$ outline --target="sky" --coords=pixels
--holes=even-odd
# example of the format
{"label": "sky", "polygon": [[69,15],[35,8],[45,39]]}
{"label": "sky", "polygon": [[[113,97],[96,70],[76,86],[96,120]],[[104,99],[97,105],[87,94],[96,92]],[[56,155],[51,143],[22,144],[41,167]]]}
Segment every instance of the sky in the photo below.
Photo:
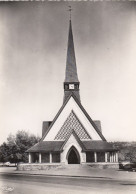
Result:
{"label": "sky", "polygon": [[102,130],[103,134],[108,141],[136,141],[136,85],[136,25],[136,2],[94,2],[90,1],[86,2],[68,2],[0,2],[0,132],[1,130],[0,144],[5,141],[10,133],[14,134],[19,130],[25,130],[40,137],[42,133],[42,121],[51,121],[55,116],[62,105],[64,92],[63,89],[63,84],[65,76],[66,58],[69,21],[68,5],[72,5],[72,24],[78,75],[80,83],[80,92],[81,102],[84,107],[93,120],[101,120]]}

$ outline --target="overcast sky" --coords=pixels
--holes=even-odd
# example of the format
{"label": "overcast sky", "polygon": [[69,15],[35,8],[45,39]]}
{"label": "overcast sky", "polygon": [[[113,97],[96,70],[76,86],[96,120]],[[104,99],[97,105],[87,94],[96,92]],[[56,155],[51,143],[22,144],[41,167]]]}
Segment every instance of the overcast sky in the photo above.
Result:
{"label": "overcast sky", "polygon": [[[65,72],[69,19],[68,6],[69,2],[12,2],[2,3],[1,1],[0,6],[0,129],[1,133],[0,142],[6,141],[7,136],[11,133],[15,134],[17,130],[25,130],[36,135],[41,136],[42,130],[42,122],[48,120],[52,120],[63,103],[63,84]],[[72,24],[78,73],[80,84],[80,92],[82,104],[93,120],[101,120],[103,134],[108,141],[129,141],[136,140],[136,59],[136,2],[70,2],[73,10],[72,15]]]}

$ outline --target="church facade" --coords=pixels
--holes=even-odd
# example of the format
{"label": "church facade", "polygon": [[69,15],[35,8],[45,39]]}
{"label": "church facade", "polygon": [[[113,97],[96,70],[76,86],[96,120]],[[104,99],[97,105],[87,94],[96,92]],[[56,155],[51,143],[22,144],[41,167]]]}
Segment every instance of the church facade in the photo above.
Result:
{"label": "church facade", "polygon": [[29,155],[29,164],[33,164],[35,163],[48,165],[49,164],[95,164],[99,163],[108,164],[118,164],[118,149],[114,148],[112,144],[107,142],[103,134],[102,133],[100,121],[93,121],[84,108],[81,103],[80,96],[79,88],[80,84],[78,77],[76,63],[74,45],[73,37],[71,19],[69,23],[68,46],[67,51],[66,69],[65,73],[64,90],[64,97],[62,106],[56,115],[53,121],[43,121],[42,137],[40,141],[35,145],[29,149],[27,151]]}

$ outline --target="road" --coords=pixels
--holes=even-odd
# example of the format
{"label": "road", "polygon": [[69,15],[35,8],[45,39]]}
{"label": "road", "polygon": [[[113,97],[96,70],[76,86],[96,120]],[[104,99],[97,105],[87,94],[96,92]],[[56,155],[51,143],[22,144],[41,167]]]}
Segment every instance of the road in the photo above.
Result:
{"label": "road", "polygon": [[103,178],[103,177],[99,178],[95,178],[65,177],[56,176],[38,175],[25,175],[6,173],[1,173],[0,176],[0,194],[8,193],[17,194],[70,194],[76,194],[76,193],[80,194],[87,193],[85,194],[93,193],[98,194],[96,193],[101,193],[101,194],[105,193],[107,194],[114,193],[118,194],[123,193],[123,194],[127,193],[132,194],[136,193],[136,181],[132,180],[122,181]]}

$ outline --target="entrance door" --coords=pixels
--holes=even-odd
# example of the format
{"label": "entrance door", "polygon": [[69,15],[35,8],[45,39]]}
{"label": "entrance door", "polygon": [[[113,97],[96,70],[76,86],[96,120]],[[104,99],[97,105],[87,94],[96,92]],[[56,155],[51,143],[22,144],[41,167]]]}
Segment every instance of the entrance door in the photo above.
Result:
{"label": "entrance door", "polygon": [[68,164],[79,164],[80,162],[80,158],[77,150],[73,147],[70,149],[70,151],[68,155]]}

